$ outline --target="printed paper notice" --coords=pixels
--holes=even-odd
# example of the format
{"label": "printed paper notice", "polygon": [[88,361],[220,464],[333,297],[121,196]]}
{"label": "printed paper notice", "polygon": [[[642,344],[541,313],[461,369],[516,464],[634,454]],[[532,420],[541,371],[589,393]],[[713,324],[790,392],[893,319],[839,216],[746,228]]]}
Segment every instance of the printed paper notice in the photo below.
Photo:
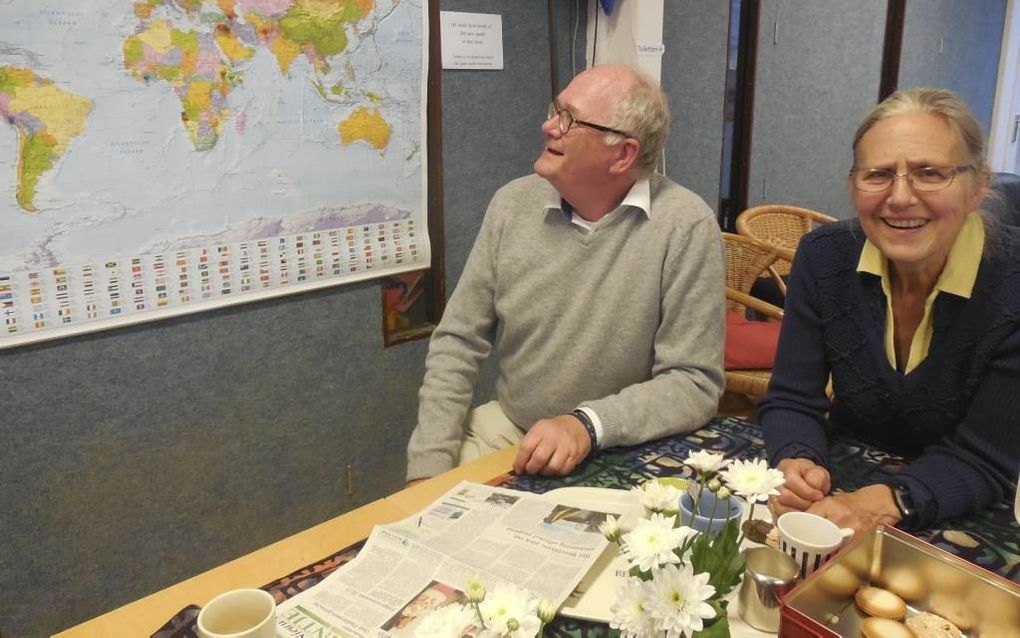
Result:
{"label": "printed paper notice", "polygon": [[500,14],[488,14],[440,11],[442,63],[443,69],[470,69],[503,70],[502,20]]}

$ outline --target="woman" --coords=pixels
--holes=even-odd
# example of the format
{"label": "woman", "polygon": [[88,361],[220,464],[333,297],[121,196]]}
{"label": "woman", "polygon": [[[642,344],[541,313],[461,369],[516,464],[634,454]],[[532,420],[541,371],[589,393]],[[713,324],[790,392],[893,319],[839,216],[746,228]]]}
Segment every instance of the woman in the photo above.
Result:
{"label": "woman", "polygon": [[[860,125],[853,143],[854,163],[847,183],[858,219],[825,225],[801,241],[790,280],[783,326],[769,392],[758,408],[770,462],[786,474],[786,484],[772,506],[775,513],[806,509],[861,532],[880,522],[913,530],[1012,498],[1020,465],[1020,257],[1020,230],[990,223],[977,213],[991,183],[979,123],[954,93],[924,87],[895,93],[873,109]],[[834,494],[827,469],[827,433],[843,431],[911,459],[898,472],[853,492]],[[831,404],[824,390],[831,372],[835,397]]]}

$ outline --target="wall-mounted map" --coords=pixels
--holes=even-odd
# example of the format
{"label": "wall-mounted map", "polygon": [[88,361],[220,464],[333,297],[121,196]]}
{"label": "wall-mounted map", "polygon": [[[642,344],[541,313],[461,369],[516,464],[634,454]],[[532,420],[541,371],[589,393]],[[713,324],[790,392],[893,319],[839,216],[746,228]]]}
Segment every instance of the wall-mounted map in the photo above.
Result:
{"label": "wall-mounted map", "polygon": [[0,347],[429,266],[425,212],[425,17],[420,3],[401,0],[0,0]]}

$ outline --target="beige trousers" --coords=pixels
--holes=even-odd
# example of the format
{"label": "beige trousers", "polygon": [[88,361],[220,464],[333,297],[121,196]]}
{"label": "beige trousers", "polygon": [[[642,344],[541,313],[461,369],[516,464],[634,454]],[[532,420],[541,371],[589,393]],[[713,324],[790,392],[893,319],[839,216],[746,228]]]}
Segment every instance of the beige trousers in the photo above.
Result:
{"label": "beige trousers", "polygon": [[465,428],[465,437],[461,445],[459,463],[463,465],[492,452],[514,445],[520,442],[525,433],[506,417],[497,400],[493,400],[469,411]]}

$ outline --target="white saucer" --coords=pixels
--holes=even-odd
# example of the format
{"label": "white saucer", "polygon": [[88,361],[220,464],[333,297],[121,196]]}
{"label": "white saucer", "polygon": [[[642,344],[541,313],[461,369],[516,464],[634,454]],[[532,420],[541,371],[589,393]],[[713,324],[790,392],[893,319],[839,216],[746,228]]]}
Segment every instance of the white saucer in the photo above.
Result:
{"label": "white saucer", "polygon": [[[610,606],[614,600],[617,581],[616,572],[621,569],[626,572],[627,567],[617,545],[611,543],[603,552],[564,603],[560,610],[563,616],[608,623],[612,617]],[[629,490],[587,487],[564,487],[545,493],[543,497],[564,505],[595,511],[607,512],[619,516],[621,529],[630,530],[642,512],[635,495]]]}
{"label": "white saucer", "polygon": [[[627,574],[627,565],[616,544],[610,544],[567,599],[559,611],[563,616],[609,624],[612,618],[611,606],[614,601],[619,577]],[[620,516],[620,527],[625,531],[631,529],[642,512],[635,494],[629,490],[587,487],[564,487],[543,494],[547,499],[569,506],[610,513]],[[775,635],[759,631],[747,625],[737,614],[736,594],[739,588],[735,588],[731,595],[733,599],[728,607],[731,634],[732,638],[755,638]],[[755,507],[755,519],[771,521],[771,514],[763,503]],[[745,507],[741,519],[746,521],[751,508]],[[751,547],[760,546],[745,539],[742,546]]]}

